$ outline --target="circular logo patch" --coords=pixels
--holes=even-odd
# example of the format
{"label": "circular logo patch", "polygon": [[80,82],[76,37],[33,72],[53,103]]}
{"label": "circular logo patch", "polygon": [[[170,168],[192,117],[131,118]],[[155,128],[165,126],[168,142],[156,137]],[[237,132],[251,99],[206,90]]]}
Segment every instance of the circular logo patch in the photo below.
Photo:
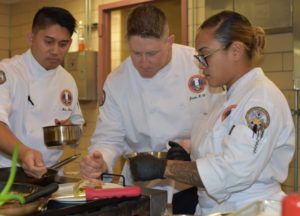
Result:
{"label": "circular logo patch", "polygon": [[270,118],[269,114],[264,108],[260,107],[252,107],[252,108],[248,110],[245,117],[247,122],[248,127],[255,133],[259,133],[263,134],[263,131],[269,126],[270,122]]}
{"label": "circular logo patch", "polygon": [[189,79],[188,84],[190,90],[195,93],[200,93],[204,90],[207,83],[207,82],[204,77],[199,74],[195,75],[194,75]]}
{"label": "circular logo patch", "polygon": [[0,70],[0,85],[6,82],[6,76],[4,71]]}
{"label": "circular logo patch", "polygon": [[66,106],[70,106],[72,104],[73,98],[71,91],[67,89],[64,89],[61,93],[60,98],[62,103]]}

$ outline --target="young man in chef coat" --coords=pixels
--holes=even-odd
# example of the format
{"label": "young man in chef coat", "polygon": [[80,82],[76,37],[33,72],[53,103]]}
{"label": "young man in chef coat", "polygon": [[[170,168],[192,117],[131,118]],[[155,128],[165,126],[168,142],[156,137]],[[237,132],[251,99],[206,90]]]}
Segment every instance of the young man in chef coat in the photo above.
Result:
{"label": "young man in chef coat", "polygon": [[34,16],[32,27],[32,31],[29,35],[28,40],[31,47],[24,54],[14,56],[10,59],[5,59],[0,62],[0,167],[9,167],[11,164],[11,155],[17,143],[20,143],[19,160],[20,164],[24,169],[27,174],[36,177],[40,177],[46,172],[47,168],[58,161],[63,152],[61,148],[47,148],[44,143],[43,136],[43,127],[59,123],[66,124],[70,123],[79,124],[83,124],[84,121],[78,101],[78,91],[74,80],[70,74],[60,65],[71,44],[71,38],[76,26],[76,21],[72,15],[66,10],[62,8],[52,7],[43,7]]}
{"label": "young man in chef coat", "polygon": [[[80,164],[82,177],[97,178],[104,172],[111,170],[116,160],[121,156],[131,152],[169,151],[168,141],[180,141],[189,139],[193,123],[199,121],[208,114],[217,98],[222,98],[222,94],[209,91],[207,82],[200,73],[194,57],[195,52],[194,48],[181,45],[174,44],[174,35],[169,34],[169,28],[165,14],[159,9],[150,5],[142,5],[135,8],[129,16],[127,23],[127,36],[130,55],[120,66],[109,75],[105,83],[103,92],[104,96],[100,109],[100,113],[96,129],[92,137],[88,155],[84,157]],[[190,194],[182,197],[183,191],[174,195],[173,206],[179,209],[173,209],[174,213],[193,213],[197,202]],[[166,180],[165,181],[147,182],[144,186],[169,189],[169,202],[172,202],[172,193],[192,187]],[[132,179],[126,163],[123,173],[126,177],[126,184],[136,184]],[[220,89],[212,89],[217,92],[221,92]],[[193,195],[197,198],[195,190]]]}

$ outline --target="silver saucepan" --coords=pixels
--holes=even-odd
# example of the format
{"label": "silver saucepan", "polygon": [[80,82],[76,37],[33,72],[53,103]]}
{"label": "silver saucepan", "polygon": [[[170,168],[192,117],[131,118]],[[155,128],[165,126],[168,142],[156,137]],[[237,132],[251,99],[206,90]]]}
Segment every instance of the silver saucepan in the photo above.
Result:
{"label": "silver saucepan", "polygon": [[54,147],[66,145],[70,145],[75,146],[79,144],[79,141],[82,133],[80,125],[56,125],[52,126],[49,126],[43,127],[44,141],[46,146],[49,147]]}

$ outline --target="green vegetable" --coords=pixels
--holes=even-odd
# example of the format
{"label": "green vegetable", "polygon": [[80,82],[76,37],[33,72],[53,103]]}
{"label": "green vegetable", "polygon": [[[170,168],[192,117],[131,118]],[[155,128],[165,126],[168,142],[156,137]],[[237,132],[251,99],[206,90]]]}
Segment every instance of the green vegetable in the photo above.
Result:
{"label": "green vegetable", "polygon": [[16,174],[16,170],[17,160],[19,149],[20,144],[18,142],[15,147],[13,152],[12,159],[12,165],[10,170],[10,174],[5,186],[1,192],[0,195],[0,206],[1,206],[5,203],[11,200],[17,200],[22,204],[26,203],[25,202],[25,200],[23,196],[15,194],[11,194],[7,193],[9,192],[14,181],[15,176]]}

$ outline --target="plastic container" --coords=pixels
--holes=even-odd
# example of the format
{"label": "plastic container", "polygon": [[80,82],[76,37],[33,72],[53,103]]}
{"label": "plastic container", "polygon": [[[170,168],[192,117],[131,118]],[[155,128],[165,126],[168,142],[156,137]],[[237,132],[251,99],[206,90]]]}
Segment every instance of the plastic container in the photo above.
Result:
{"label": "plastic container", "polygon": [[300,214],[300,194],[294,193],[295,194],[290,194],[286,195],[282,201],[282,216],[299,216]]}
{"label": "plastic container", "polygon": [[86,47],[85,40],[85,30],[84,25],[82,21],[79,21],[78,30],[78,51],[85,51]]}

